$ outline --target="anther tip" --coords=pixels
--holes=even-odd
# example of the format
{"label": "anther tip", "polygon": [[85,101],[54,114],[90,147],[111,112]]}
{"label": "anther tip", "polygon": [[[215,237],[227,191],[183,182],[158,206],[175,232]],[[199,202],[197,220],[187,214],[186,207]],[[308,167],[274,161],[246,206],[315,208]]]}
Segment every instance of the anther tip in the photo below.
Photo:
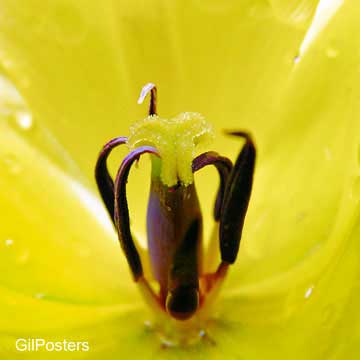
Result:
{"label": "anther tip", "polygon": [[254,143],[253,138],[251,133],[249,132],[238,130],[223,130],[224,134],[232,136],[241,137],[247,140],[248,142],[253,143]]}
{"label": "anther tip", "polygon": [[148,94],[151,90],[156,88],[156,85],[152,83],[146,83],[148,84],[144,85],[140,93],[140,95],[137,102],[138,104],[142,104],[144,100]]}

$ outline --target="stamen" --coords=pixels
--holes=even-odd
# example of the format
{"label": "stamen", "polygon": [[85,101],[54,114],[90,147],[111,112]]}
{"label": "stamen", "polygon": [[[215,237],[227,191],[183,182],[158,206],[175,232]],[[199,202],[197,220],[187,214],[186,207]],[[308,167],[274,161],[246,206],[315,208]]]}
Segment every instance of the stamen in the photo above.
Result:
{"label": "stamen", "polygon": [[146,146],[137,148],[128,154],[124,159],[117,174],[115,182],[115,207],[114,212],[115,224],[121,246],[125,254],[135,281],[136,281],[142,276],[143,272],[142,266],[139,254],[136,248],[131,234],[128,207],[126,195],[126,185],[130,169],[134,161],[139,159],[142,154],[148,153],[159,156],[158,152],[154,147]]}
{"label": "stamen", "polygon": [[209,151],[202,154],[195,158],[192,163],[192,171],[195,172],[199,170],[208,165],[214,165],[218,171],[220,179],[220,184],[215,203],[214,210],[214,218],[216,222],[220,219],[221,209],[225,194],[225,190],[229,175],[233,167],[232,163],[228,158],[220,156],[218,153]]}
{"label": "stamen", "polygon": [[249,203],[252,186],[256,155],[256,151],[254,143],[250,134],[240,131],[228,131],[227,134],[244,137],[246,141],[230,173],[225,192],[223,204],[221,210],[220,229],[219,233],[220,239],[221,258],[223,262],[230,264],[235,262],[239,248],[245,217]]}
{"label": "stamen", "polygon": [[107,165],[107,161],[108,157],[113,149],[118,146],[127,142],[127,137],[117,137],[105,144],[99,155],[96,165],[95,170],[95,176],[98,188],[112,221],[114,222],[114,184],[113,180],[108,171]]}
{"label": "stamen", "polygon": [[150,96],[150,99],[149,112],[148,112],[150,116],[155,115],[157,115],[157,90],[156,85],[152,83],[147,83],[142,89],[138,100],[138,104],[142,104],[144,100],[150,91],[151,98]]}

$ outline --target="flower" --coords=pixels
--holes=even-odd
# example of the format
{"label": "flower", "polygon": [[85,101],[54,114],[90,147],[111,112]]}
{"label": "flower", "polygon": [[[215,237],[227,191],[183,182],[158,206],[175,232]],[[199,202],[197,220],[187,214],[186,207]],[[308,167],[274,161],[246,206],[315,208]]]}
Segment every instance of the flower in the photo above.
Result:
{"label": "flower", "polygon": [[[121,2],[84,3],[66,0],[48,2],[1,0],[0,60],[5,74],[22,94],[23,101],[8,80],[2,77],[1,96],[1,227],[0,354],[5,358],[15,357],[14,341],[19,337],[89,340],[91,351],[71,355],[96,359],[137,353],[138,358],[164,357],[255,358],[356,358],[360,332],[357,307],[360,292],[358,279],[359,195],[359,53],[357,48],[359,8],[354,1],[314,0],[235,2],[153,2],[150,7]],[[149,78],[161,86],[161,108],[164,115],[197,110],[215,125],[215,149],[233,160],[238,150],[238,141],[231,143],[219,134],[221,128],[246,128],[254,134],[259,152],[253,193],[237,262],[222,291],[211,336],[217,346],[202,342],[188,348],[178,348],[161,351],[156,336],[141,325],[148,313],[130,279],[113,230],[94,190],[93,165],[99,147],[116,133],[123,134],[131,122],[141,118],[141,107],[133,107],[138,89]],[[139,214],[132,220],[140,238],[144,238],[142,229],[145,164],[129,184],[131,213]],[[205,181],[206,174],[198,174],[198,181],[205,185],[200,192],[205,210],[210,209],[217,183]],[[27,353],[29,358],[47,358],[47,353]],[[118,165],[114,159],[109,168],[115,170]],[[69,353],[61,352],[58,357],[69,358]]]}

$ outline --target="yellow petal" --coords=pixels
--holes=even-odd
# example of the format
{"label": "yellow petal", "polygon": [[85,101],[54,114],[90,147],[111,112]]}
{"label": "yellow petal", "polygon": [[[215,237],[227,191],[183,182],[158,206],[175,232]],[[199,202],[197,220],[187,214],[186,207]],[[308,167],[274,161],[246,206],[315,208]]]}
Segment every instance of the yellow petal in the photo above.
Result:
{"label": "yellow petal", "polygon": [[319,2],[318,0],[270,0],[274,14],[279,17],[280,20],[285,22],[296,26],[307,27],[309,26],[311,21]]}
{"label": "yellow petal", "polygon": [[[0,328],[12,336],[0,338],[0,348],[11,346],[13,352],[16,337],[55,334],[60,329],[64,329],[58,335],[62,337],[69,333],[71,328],[95,323],[104,318],[117,316],[139,306],[140,302],[132,303],[139,298],[130,279],[128,270],[109,219],[97,197],[75,175],[74,166],[66,155],[58,153],[59,148],[55,141],[42,127],[41,122],[34,119],[19,96],[9,82],[1,78],[2,103],[0,121],[0,160],[1,168],[0,187],[1,220],[0,237]],[[61,160],[53,158],[31,145],[36,140],[58,155],[65,156]],[[64,172],[65,167],[69,173]]]}

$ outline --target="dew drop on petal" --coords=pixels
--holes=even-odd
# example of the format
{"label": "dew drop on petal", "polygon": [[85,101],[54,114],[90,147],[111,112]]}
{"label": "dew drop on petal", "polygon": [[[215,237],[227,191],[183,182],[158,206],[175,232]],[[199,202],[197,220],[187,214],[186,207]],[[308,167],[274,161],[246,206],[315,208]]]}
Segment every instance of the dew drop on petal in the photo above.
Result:
{"label": "dew drop on petal", "polygon": [[144,325],[147,330],[151,330],[153,327],[153,325],[151,321],[149,320],[145,320],[144,323]]}
{"label": "dew drop on petal", "polygon": [[5,245],[8,247],[12,246],[14,242],[12,239],[6,239],[5,241]]}
{"label": "dew drop on petal", "polygon": [[175,343],[163,337],[160,338],[160,339],[162,347],[164,348],[168,348],[175,347],[176,345]]}
{"label": "dew drop on petal", "polygon": [[16,113],[16,122],[19,127],[23,130],[30,130],[33,126],[33,122],[32,115],[28,112],[22,111],[20,111]]}
{"label": "dew drop on petal", "polygon": [[314,285],[313,285],[309,287],[306,291],[304,296],[306,300],[307,299],[310,298],[310,297],[312,294],[314,287]]}
{"label": "dew drop on petal", "polygon": [[199,336],[202,337],[206,335],[204,334],[206,334],[204,330],[200,330],[199,332]]}
{"label": "dew drop on petal", "polygon": [[[54,136],[31,112],[24,99],[16,87],[9,79],[0,74],[0,123],[4,128],[5,131],[9,131],[11,135],[14,134],[21,141],[27,142],[33,148],[40,151],[50,159],[55,164],[64,169],[67,173],[72,175],[74,178],[83,176],[80,173],[77,165]],[[0,167],[11,174],[19,174],[22,170],[22,154],[15,155],[17,150],[13,147],[9,141],[0,153]],[[1,49],[0,52],[0,61],[2,61],[1,56]]]}
{"label": "dew drop on petal", "polygon": [[301,58],[300,55],[296,55],[293,60],[294,64],[298,64],[299,63]]}
{"label": "dew drop on petal", "polygon": [[338,50],[334,48],[330,47],[328,48],[327,48],[326,52],[326,56],[329,58],[336,58],[338,55]]}
{"label": "dew drop on petal", "polygon": [[0,246],[4,246],[7,250],[8,252],[6,256],[7,260],[8,260],[14,264],[17,265],[21,266],[25,265],[28,261],[30,257],[30,253],[28,248],[24,247],[21,243],[21,241],[14,241],[14,239],[10,237],[8,237],[3,240],[0,244]]}

